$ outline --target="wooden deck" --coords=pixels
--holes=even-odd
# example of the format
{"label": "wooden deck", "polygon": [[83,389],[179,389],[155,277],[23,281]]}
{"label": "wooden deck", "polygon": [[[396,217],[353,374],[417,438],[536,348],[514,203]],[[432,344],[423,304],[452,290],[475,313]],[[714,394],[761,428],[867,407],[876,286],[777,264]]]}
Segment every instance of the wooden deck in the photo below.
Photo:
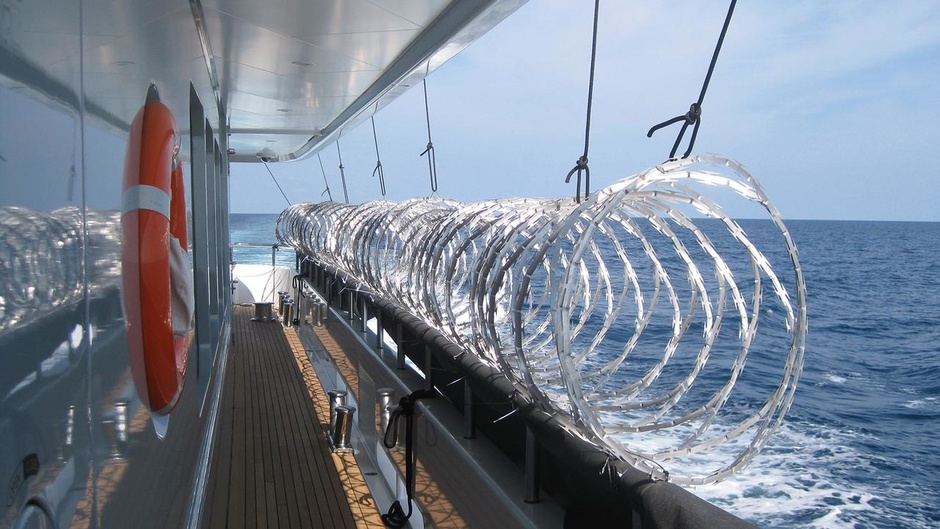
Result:
{"label": "wooden deck", "polygon": [[332,454],[325,437],[329,419],[328,399],[313,372],[295,332],[276,323],[250,322],[252,307],[235,307],[233,318],[235,337],[225,377],[220,423],[210,479],[204,526],[212,528],[293,528],[310,527],[341,528],[383,527],[380,516],[352,454]]}

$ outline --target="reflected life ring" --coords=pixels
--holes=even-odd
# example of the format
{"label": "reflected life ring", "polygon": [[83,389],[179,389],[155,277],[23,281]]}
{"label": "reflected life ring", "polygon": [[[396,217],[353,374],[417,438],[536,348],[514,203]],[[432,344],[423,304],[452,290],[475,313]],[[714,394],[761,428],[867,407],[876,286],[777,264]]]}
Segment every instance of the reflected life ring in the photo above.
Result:
{"label": "reflected life ring", "polygon": [[150,85],[145,103],[131,123],[124,169],[122,203],[122,251],[123,305],[130,367],[139,397],[155,417],[168,415],[176,405],[184,387],[188,350],[191,339],[193,303],[192,275],[187,256],[187,226],[184,183],[179,156],[180,139],[172,112],[160,101],[156,86]]}

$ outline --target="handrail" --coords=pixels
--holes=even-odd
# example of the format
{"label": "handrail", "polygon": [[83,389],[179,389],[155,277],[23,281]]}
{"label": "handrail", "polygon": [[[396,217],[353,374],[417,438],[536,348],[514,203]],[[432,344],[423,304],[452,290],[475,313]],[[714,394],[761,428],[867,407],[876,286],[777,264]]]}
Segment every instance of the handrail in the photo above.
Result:
{"label": "handrail", "polygon": [[[553,484],[553,488],[573,502],[569,509],[582,509],[589,505],[603,518],[623,520],[632,514],[635,526],[669,529],[691,529],[699,527],[721,527],[744,529],[754,527],[750,523],[671,482],[652,479],[650,475],[615,457],[607,451],[572,431],[571,424],[558,414],[550,414],[536,405],[527,390],[512,381],[496,368],[452,341],[405,308],[358,283],[356,278],[330,264],[311,260],[303,273],[311,275],[320,295],[339,303],[337,310],[343,311],[341,298],[330,295],[334,288],[342,292],[354,285],[358,302],[349,297],[350,321],[360,302],[365,304],[359,317],[367,319],[369,313],[380,314],[386,328],[398,328],[399,354],[406,354],[416,363],[422,362],[439,373],[447,371],[458,380],[465,380],[477,397],[477,405],[500,403],[512,405],[514,421],[521,421],[536,437],[538,444],[550,458],[544,464],[567,478]],[[509,435],[488,437],[504,451],[512,442]],[[435,382],[431,382],[449,401],[454,397],[449,385]],[[432,364],[426,355],[433,355],[437,361]],[[381,333],[382,323],[377,323],[376,331]],[[575,493],[571,487],[578,487],[580,492]],[[351,320],[346,327],[352,330]]]}
{"label": "handrail", "polygon": [[[276,266],[276,255],[278,250],[282,247],[293,249],[293,247],[284,244],[276,243],[246,242],[237,241],[230,243],[230,250],[236,248],[271,248],[271,265],[272,267]],[[230,254],[230,260],[232,264],[236,264],[234,259]]]}

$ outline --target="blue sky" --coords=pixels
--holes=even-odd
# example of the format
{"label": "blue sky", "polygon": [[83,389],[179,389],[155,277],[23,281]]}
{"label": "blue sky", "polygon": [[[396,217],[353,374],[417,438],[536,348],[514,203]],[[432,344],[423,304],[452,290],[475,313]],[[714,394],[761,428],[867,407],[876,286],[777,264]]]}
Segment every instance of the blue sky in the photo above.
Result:
{"label": "blue sky", "polygon": [[[719,154],[741,161],[760,182],[786,219],[940,220],[940,169],[932,159],[940,141],[940,1],[898,2],[842,0],[838,1],[739,2],[703,106],[702,124],[694,152]],[[563,180],[582,152],[593,11],[592,1],[532,0],[428,78],[432,133],[438,165],[439,196],[468,201],[517,196],[560,197],[574,194],[574,187]],[[728,5],[715,2],[616,2],[602,1],[590,153],[592,189],[598,189],[665,160],[678,131],[677,125],[646,139],[648,127],[684,112],[697,97]],[[423,96],[419,85],[378,113],[375,120],[389,201],[430,195],[426,158],[419,156],[427,144]],[[371,177],[376,158],[369,121],[340,140],[351,203],[381,199],[378,183]],[[232,164],[232,212],[279,212],[287,205],[261,164]],[[291,202],[324,200],[323,176],[316,156],[297,162],[269,165]],[[335,146],[330,145],[320,153],[334,199],[343,200]]]}

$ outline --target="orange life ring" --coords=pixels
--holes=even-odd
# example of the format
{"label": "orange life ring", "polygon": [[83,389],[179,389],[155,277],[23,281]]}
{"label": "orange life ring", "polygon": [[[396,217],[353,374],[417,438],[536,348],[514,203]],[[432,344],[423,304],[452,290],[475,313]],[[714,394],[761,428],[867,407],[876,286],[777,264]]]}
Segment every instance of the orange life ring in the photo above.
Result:
{"label": "orange life ring", "polygon": [[[183,390],[191,332],[174,331],[173,297],[176,289],[171,262],[175,254],[184,256],[187,246],[187,226],[182,168],[179,159],[180,140],[172,112],[161,102],[155,86],[151,85],[144,105],[136,115],[130,128],[123,180],[122,213],[122,266],[124,311],[130,367],[141,401],[156,415],[167,415],[173,410]],[[192,274],[187,265],[186,274]]]}

